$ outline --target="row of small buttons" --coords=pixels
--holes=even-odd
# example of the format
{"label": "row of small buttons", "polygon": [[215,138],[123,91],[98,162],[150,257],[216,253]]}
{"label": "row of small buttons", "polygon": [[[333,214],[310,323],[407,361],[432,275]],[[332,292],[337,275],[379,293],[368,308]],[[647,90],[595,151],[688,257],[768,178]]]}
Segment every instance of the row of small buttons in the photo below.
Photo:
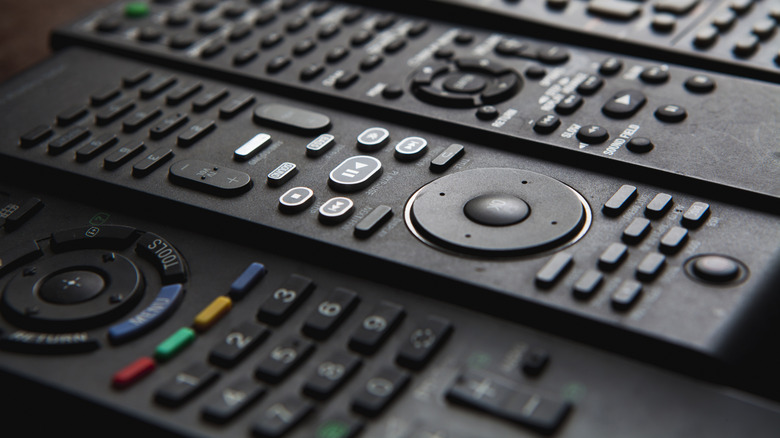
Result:
{"label": "row of small buttons", "polygon": [[[120,98],[122,89],[109,87],[95,92],[90,100],[94,107],[104,107],[95,113],[95,123],[100,126],[108,125],[132,110],[136,104],[132,98]],[[147,69],[124,78],[124,85],[128,88],[147,82],[139,91],[141,99],[151,99],[179,82],[175,77],[167,75],[152,75]],[[52,155],[60,154],[91,136],[90,128],[78,125],[51,141],[48,146],[48,153]],[[119,141],[116,134],[106,133],[95,138],[76,152],[75,159],[80,162],[87,162],[116,145]],[[185,128],[177,138],[177,145],[184,147],[191,146],[216,128],[215,120],[203,119]],[[161,139],[187,123],[189,117],[185,112],[170,113],[148,131],[151,139]],[[158,107],[151,106],[135,112],[122,122],[122,131],[132,133],[162,116],[162,110]],[[142,152],[146,147],[143,142],[129,143],[104,159],[104,168],[116,169]],[[133,167],[133,176],[145,176],[172,157],[173,151],[167,148],[162,148],[150,154]],[[199,82],[187,82],[173,88],[166,96],[167,105],[177,105],[199,93],[203,88]],[[192,109],[197,112],[205,111],[218,102],[228,97],[227,89],[219,87],[206,90],[192,102]],[[220,118],[230,119],[255,101],[251,94],[243,94],[231,98],[219,108]],[[42,142],[53,134],[53,129],[47,125],[40,125],[20,136],[20,146],[30,148]],[[76,105],[58,114],[57,125],[66,126],[88,115],[89,111],[86,106]]]}
{"label": "row of small buttons", "polygon": [[[602,113],[610,118],[621,119],[632,117],[646,104],[647,98],[641,91],[628,89],[616,93],[602,106]],[[584,99],[579,95],[590,95],[602,88],[604,81],[599,76],[589,75],[577,88],[578,93],[566,95],[555,107],[556,114],[571,115],[584,104]],[[687,111],[683,107],[673,104],[666,104],[658,107],[654,112],[655,117],[661,121],[669,123],[679,123],[687,118]],[[609,137],[608,131],[600,125],[587,125],[580,128],[576,135],[581,142],[589,144],[597,144],[605,142]],[[683,85],[691,93],[709,93],[715,89],[715,83],[710,77],[703,75],[695,75],[688,78]],[[561,119],[555,114],[547,114],[538,118],[533,125],[533,130],[540,134],[551,134],[561,125]],[[640,79],[649,83],[665,83],[669,77],[668,71],[660,67],[648,67],[640,75]],[[630,140],[625,147],[633,153],[647,153],[655,147],[652,141],[641,136]],[[616,58],[609,58],[601,63],[600,73],[605,76],[616,75],[622,68],[622,62]],[[480,108],[476,116],[483,119],[491,119],[498,116],[497,110]]]}
{"label": "row of small buttons", "polygon": [[[622,185],[603,206],[602,211],[609,216],[617,216],[627,209],[636,198],[638,193],[636,187],[628,185]],[[695,228],[701,226],[710,214],[710,208],[708,204],[701,202],[694,202],[685,212],[680,223],[687,228]],[[645,207],[645,215],[651,218],[655,219],[660,217],[672,207],[672,199],[671,195],[661,193],[655,196],[651,202]]]}
{"label": "row of small buttons", "polygon": [[[237,8],[227,5],[222,13],[230,19],[241,18],[238,22],[225,21],[213,13],[196,24],[197,33],[178,32],[170,37],[167,43],[171,48],[181,50],[195,45],[200,37],[196,34],[227,33],[227,38],[216,37],[204,44],[199,44],[200,56],[207,58],[214,56],[224,50],[229,43],[244,39],[251,33],[253,24],[262,27],[275,20],[278,11],[267,7],[260,9]],[[342,12],[340,21],[329,21],[323,24],[314,36],[301,38],[292,48],[292,57],[300,57],[314,50],[318,41],[328,40],[341,31],[341,26],[355,23],[365,14],[362,8],[349,8]],[[289,20],[281,30],[271,32],[260,39],[256,46],[261,49],[269,49],[281,43],[287,33],[296,34],[308,25],[307,13],[314,17],[322,16],[331,9],[332,3],[324,2],[315,5]],[[350,44],[354,47],[363,46],[374,37],[374,33],[388,29],[399,20],[395,15],[387,14],[374,18],[371,27],[364,26],[350,37]],[[164,34],[164,30],[155,25],[141,25],[136,37],[145,42],[158,41]],[[246,65],[258,57],[258,48],[246,47],[233,54],[233,63],[238,66]],[[273,74],[286,69],[293,59],[284,55],[277,55],[266,63],[266,71]],[[330,49],[325,56],[325,64],[334,64],[349,56],[349,48],[338,46]],[[180,27],[190,21],[187,11],[178,10],[167,13],[167,25]],[[343,70],[334,83],[335,88],[345,88],[356,82],[359,74]],[[324,71],[324,64],[313,64],[301,70],[300,79],[309,82]],[[425,33],[429,25],[424,21],[416,21],[406,27],[405,36],[413,38]],[[384,60],[379,54],[369,54],[360,63],[360,70],[367,71],[373,69]],[[394,54],[406,46],[406,38],[400,35],[384,46],[383,51],[388,54]],[[108,18],[114,24],[106,28],[98,24],[97,31],[115,32],[121,24],[118,19]],[[285,11],[294,10],[297,5],[290,8],[280,8]],[[140,14],[133,17],[144,16]]]}
{"label": "row of small buttons", "polygon": [[[659,243],[660,252],[651,252],[645,255],[636,267],[635,276],[638,281],[625,280],[610,299],[613,309],[624,311],[630,309],[642,294],[642,282],[650,282],[658,277],[666,264],[666,254],[674,254],[680,251],[688,238],[688,229],[674,225],[661,237]],[[625,243],[612,243],[600,255],[597,262],[598,269],[605,272],[615,271],[628,257],[629,250],[627,245],[638,245],[651,231],[651,223],[649,219],[637,217],[622,231],[621,240]],[[538,286],[546,288],[552,287],[573,265],[573,257],[566,252],[557,254],[547,262],[537,274],[536,281]],[[637,190],[635,186],[624,185],[603,205],[602,212],[608,216],[619,216],[637,198]],[[604,281],[604,274],[596,270],[592,269],[584,272],[574,285],[573,293],[576,298],[589,299],[600,287]],[[673,204],[672,196],[664,193],[659,193],[645,206],[644,215],[651,219],[660,219],[670,210]],[[682,225],[691,228],[700,226],[709,215],[709,205],[696,201],[683,214]]]}
{"label": "row of small buttons", "polygon": [[[696,32],[692,44],[699,49],[708,49],[714,46],[720,35],[727,32],[734,27],[741,17],[748,15],[754,4],[754,0],[737,0],[730,3],[728,8],[715,15],[711,22]],[[775,35],[777,28],[777,23],[780,19],[780,8],[775,7],[767,11],[767,16],[755,22],[751,29],[751,33],[737,40],[732,49],[735,56],[742,58],[748,58],[758,51],[762,42],[768,41]],[[780,63],[780,54],[774,59]]]}
{"label": "row of small buttons", "polygon": [[[325,54],[323,63],[313,63],[300,70],[299,79],[303,81],[311,81],[324,73],[326,65],[333,65],[347,58],[350,53],[350,49],[343,46],[336,46],[329,49]],[[297,42],[292,49],[292,57],[284,55],[277,55],[266,64],[266,69],[268,73],[274,74],[286,69],[292,64],[293,58],[303,56],[314,50],[317,44],[315,37],[308,37]],[[359,73],[349,70],[341,70],[336,73],[338,77],[334,77],[333,86],[338,89],[343,89],[351,86],[357,82],[360,77]],[[373,70],[384,61],[384,57],[378,53],[372,53],[363,57],[358,64],[359,70],[365,72]],[[375,37],[374,33],[370,30],[364,28],[355,32],[350,39],[350,45],[355,48],[364,46]],[[407,38],[399,35],[385,43],[381,51],[387,55],[395,54],[407,46]],[[417,37],[426,31],[428,27],[427,22],[419,21],[409,25],[406,33],[407,37]],[[257,54],[253,49],[248,48],[239,52],[233,62],[242,65],[255,58]],[[374,24],[375,30],[384,30],[393,24],[398,19],[391,15],[389,19],[379,18]],[[323,38],[321,29],[318,35],[318,39],[329,39],[334,31],[329,31],[327,37]],[[260,43],[261,47],[268,48],[270,43],[264,39]],[[273,46],[282,41],[278,39],[273,42]]]}
{"label": "row of small buttons", "polygon": [[[733,0],[729,2],[723,2],[723,9],[711,16],[702,27],[693,36],[691,43],[696,50],[708,50],[715,46],[720,36],[730,31],[741,20],[753,20],[748,34],[734,42],[732,53],[739,58],[748,58],[758,52],[762,43],[771,39],[776,34],[777,24],[780,19],[780,7],[771,5],[761,9],[765,11],[764,17],[751,16],[751,12],[757,4],[756,0]],[[655,14],[648,21],[652,30],[660,34],[671,35],[677,27],[679,19],[686,17],[701,4],[701,0],[657,0],[652,3]],[[588,14],[606,18],[612,21],[627,22],[638,18],[644,10],[643,5],[620,0],[593,0],[588,3],[586,10]],[[570,0],[547,0],[548,9],[564,10],[569,4]],[[780,54],[776,54],[775,63],[780,64]]]}

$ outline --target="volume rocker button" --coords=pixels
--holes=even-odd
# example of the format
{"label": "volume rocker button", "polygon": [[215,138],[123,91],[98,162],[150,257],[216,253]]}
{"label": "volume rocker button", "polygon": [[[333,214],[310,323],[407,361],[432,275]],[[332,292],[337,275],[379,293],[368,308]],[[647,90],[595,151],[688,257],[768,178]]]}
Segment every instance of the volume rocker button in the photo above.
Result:
{"label": "volume rocker button", "polygon": [[251,177],[246,173],[198,160],[184,160],[175,163],[170,167],[169,178],[174,184],[195,189],[212,194],[225,197],[234,196],[244,193],[252,187]]}

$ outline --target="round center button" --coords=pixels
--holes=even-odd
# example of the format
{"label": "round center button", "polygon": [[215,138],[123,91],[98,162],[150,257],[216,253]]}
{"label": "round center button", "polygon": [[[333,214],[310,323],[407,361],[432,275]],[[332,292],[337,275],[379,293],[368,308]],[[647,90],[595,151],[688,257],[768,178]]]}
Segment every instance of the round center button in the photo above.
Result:
{"label": "round center button", "polygon": [[483,78],[475,74],[458,72],[458,73],[452,75],[444,81],[443,86],[445,90],[457,93],[473,94],[478,92],[485,88],[488,82]]}
{"label": "round center button", "polygon": [[71,270],[54,275],[43,282],[38,295],[44,300],[52,303],[61,304],[74,304],[83,302],[91,299],[98,295],[104,290],[106,283],[102,276],[92,271],[80,270]]}
{"label": "round center button", "polygon": [[498,193],[481,195],[474,198],[467,202],[464,207],[464,213],[471,220],[479,224],[491,226],[506,226],[515,224],[520,222],[527,218],[530,212],[530,209],[527,203],[521,199],[511,195]]}

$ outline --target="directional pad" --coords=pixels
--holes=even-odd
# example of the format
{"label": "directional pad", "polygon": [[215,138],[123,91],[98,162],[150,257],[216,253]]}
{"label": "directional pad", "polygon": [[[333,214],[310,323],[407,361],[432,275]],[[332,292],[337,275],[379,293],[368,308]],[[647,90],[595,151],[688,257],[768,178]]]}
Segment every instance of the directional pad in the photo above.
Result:
{"label": "directional pad", "polygon": [[37,261],[34,265],[13,277],[3,290],[2,301],[3,312],[19,326],[36,330],[74,330],[91,328],[115,319],[131,309],[143,294],[144,280],[136,265],[126,257],[110,251],[100,250],[85,250],[74,252],[68,252]]}
{"label": "directional pad", "polygon": [[486,168],[470,170],[452,174],[433,181],[414,194],[407,206],[405,217],[410,230],[422,241],[433,246],[474,255],[487,256],[512,256],[538,253],[569,244],[583,235],[587,230],[590,220],[590,211],[584,199],[568,186],[559,181],[541,174],[519,169],[505,168]]}
{"label": "directional pad", "polygon": [[464,58],[455,60],[448,64],[433,64],[424,66],[416,71],[411,77],[411,87],[413,94],[423,101],[437,105],[449,107],[474,107],[502,102],[514,96],[520,89],[522,85],[522,80],[519,74],[512,69],[488,59],[478,58]]}

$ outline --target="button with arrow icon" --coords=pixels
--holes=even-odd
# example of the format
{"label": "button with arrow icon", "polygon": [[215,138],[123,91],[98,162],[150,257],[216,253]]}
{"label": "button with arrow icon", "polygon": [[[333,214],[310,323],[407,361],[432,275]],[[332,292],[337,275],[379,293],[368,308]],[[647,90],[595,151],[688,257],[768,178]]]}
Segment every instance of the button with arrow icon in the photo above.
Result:
{"label": "button with arrow icon", "polygon": [[386,144],[389,138],[389,131],[380,127],[373,127],[365,130],[357,137],[357,148],[363,151],[376,151]]}
{"label": "button with arrow icon", "polygon": [[329,224],[333,224],[341,222],[348,218],[352,214],[354,205],[353,201],[351,199],[343,197],[334,197],[325,202],[319,209],[319,219],[322,223]]}
{"label": "button with arrow icon", "polygon": [[337,191],[346,192],[351,192],[363,189],[376,180],[382,174],[382,165],[380,161],[374,157],[361,155],[348,158],[330,172],[329,181],[330,187]]}
{"label": "button with arrow icon", "polygon": [[601,126],[595,125],[586,125],[579,130],[577,134],[577,138],[581,141],[588,144],[594,144],[601,143],[607,140],[609,135],[607,130]]}
{"label": "button with arrow icon", "polygon": [[646,102],[646,96],[641,92],[637,90],[622,90],[617,93],[609,100],[605,104],[602,108],[602,112],[606,115],[613,118],[623,119],[633,116],[637,111],[643,107]]}
{"label": "button with arrow icon", "polygon": [[418,137],[407,137],[400,141],[395,147],[395,151],[394,155],[398,160],[405,161],[410,161],[421,157],[425,152],[427,148],[427,142],[424,138]]}

